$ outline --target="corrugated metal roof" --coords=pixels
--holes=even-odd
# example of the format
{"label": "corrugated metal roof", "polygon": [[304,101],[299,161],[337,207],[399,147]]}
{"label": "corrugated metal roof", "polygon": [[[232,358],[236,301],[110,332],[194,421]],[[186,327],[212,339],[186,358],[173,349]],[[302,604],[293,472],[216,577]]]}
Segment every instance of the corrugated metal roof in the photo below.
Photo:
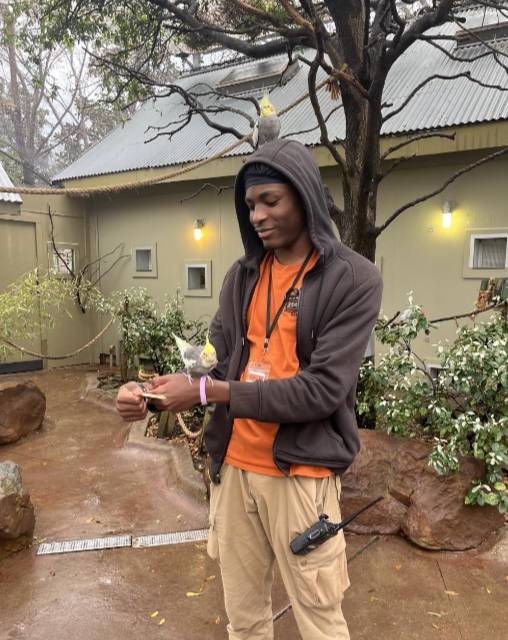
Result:
{"label": "corrugated metal roof", "polygon": [[[187,110],[178,95],[147,102],[131,120],[114,130],[100,142],[55,177],[54,181],[140,169],[175,165],[202,160],[236,140],[231,134],[211,139],[217,132],[207,126],[200,116],[193,116],[192,122],[170,139],[166,135],[150,140],[159,131],[153,127],[162,127],[179,119]],[[421,89],[403,110],[386,121],[382,129],[382,135],[390,135],[508,119],[508,92],[483,87],[463,77],[455,80],[434,80]],[[453,41],[440,40],[438,44],[461,59],[452,61],[444,53],[424,40],[414,44],[395,64],[387,78],[383,100],[393,105],[385,109],[384,114],[397,109],[418,85],[432,75],[452,76],[465,71],[483,83],[500,85],[508,89],[508,74],[491,55],[475,60],[476,56],[487,49],[481,44],[458,48]],[[319,145],[319,130],[305,131],[318,124],[309,100],[305,100],[281,118],[281,136],[289,136],[307,145]],[[270,99],[279,111],[307,91],[307,66],[302,64],[299,70],[285,85],[274,88],[270,93]],[[178,83],[186,89],[203,87],[206,92],[206,84],[216,86],[232,71],[229,65],[182,78]],[[336,139],[345,137],[345,121],[342,108],[333,113],[328,121],[330,136]],[[247,133],[250,126],[242,116],[229,112],[212,116],[214,120],[232,126]],[[341,103],[331,100],[329,93],[323,89],[320,93],[321,108],[325,117]],[[242,109],[255,119],[256,115],[253,106],[232,96],[226,103],[232,107]],[[457,26],[448,24],[435,30],[445,35],[454,35]],[[228,154],[232,156],[250,153],[251,147],[245,144]],[[508,65],[508,41],[496,43],[506,52],[503,62]],[[244,63],[249,70],[259,62],[249,60]],[[317,80],[325,78],[322,71]],[[202,102],[215,100],[209,97]]]}
{"label": "corrugated metal roof", "polygon": [[[22,199],[19,194],[15,193],[0,192],[0,201],[7,202],[18,203],[22,203]],[[0,186],[7,187],[13,186],[12,182],[5,171],[1,163],[0,164]]]}

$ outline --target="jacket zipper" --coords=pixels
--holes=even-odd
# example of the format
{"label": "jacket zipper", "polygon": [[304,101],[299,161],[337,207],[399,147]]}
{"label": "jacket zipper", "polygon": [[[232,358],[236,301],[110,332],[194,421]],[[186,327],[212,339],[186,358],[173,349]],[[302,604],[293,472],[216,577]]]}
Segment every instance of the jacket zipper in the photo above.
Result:
{"label": "jacket zipper", "polygon": [[[299,321],[300,313],[300,308],[303,307],[304,284],[308,277],[313,277],[313,269],[306,273],[303,278],[300,290],[298,311],[296,319],[295,335],[296,339],[296,349],[298,362],[301,363],[300,345],[301,343],[299,332],[300,332],[300,325]],[[279,438],[280,426],[277,430],[272,447],[272,457],[275,464],[283,474],[289,475],[290,467],[287,470],[282,468],[278,463],[276,456],[276,446]]]}
{"label": "jacket zipper", "polygon": [[[247,328],[247,319],[248,311],[255,289],[257,283],[261,274],[258,272],[258,278],[253,283],[250,290],[246,295],[248,299],[247,303],[245,307],[245,312],[241,309],[242,315],[242,347],[237,369],[234,380],[239,379],[240,372],[245,346],[249,349],[246,338]],[[226,442],[218,469],[214,475],[214,481],[220,484],[220,471],[224,463],[232,433],[233,424],[230,421],[229,428],[229,435]],[[239,304],[242,304],[242,299]]]}

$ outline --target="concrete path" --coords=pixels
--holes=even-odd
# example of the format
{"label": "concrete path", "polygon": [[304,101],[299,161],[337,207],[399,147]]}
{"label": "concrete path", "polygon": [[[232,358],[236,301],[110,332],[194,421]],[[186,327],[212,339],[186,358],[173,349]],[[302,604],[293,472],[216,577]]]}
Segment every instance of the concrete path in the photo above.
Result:
{"label": "concrete path", "polygon": [[[185,487],[180,481],[181,473],[190,472],[188,454],[163,443],[125,446],[129,429],[108,406],[84,398],[91,372],[77,367],[33,374],[0,377],[0,387],[32,378],[48,396],[48,418],[43,429],[15,444],[0,447],[0,460],[11,459],[18,463],[36,509],[36,536],[39,541],[65,540],[126,533],[136,535],[194,529],[206,527],[206,503],[199,489],[199,477]],[[141,549],[127,548],[36,557],[34,547],[0,561],[0,640],[78,640],[227,639],[219,569],[208,557],[203,542]],[[345,595],[344,608],[353,640],[485,640],[508,639],[508,535],[481,552],[456,554],[424,552],[399,538],[384,537],[356,557],[349,566],[352,586]],[[274,624],[276,640],[293,640],[299,637],[293,617],[290,611]],[[277,575],[273,593],[274,611],[282,609],[288,601]],[[348,551],[350,558],[371,539],[367,536],[348,536]]]}

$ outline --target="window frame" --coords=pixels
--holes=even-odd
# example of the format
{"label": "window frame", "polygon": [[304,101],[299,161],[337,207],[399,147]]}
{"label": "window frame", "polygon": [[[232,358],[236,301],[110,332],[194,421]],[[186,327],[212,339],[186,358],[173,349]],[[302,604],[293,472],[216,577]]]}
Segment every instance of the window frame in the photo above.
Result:
{"label": "window frame", "polygon": [[[151,245],[137,245],[132,248],[132,278],[158,278],[157,251],[157,244],[155,243]],[[136,251],[146,251],[151,250],[151,271],[137,271],[137,258]]]}
{"label": "window frame", "polygon": [[[185,297],[212,297],[212,260],[185,260],[183,267],[183,280],[184,284],[183,289],[183,293]],[[200,267],[205,268],[205,287],[202,289],[188,289],[188,275],[189,269]]]}
{"label": "window frame", "polygon": [[[499,278],[508,277],[508,227],[502,227],[498,228],[490,228],[467,229],[464,248],[463,278],[481,279],[493,277]],[[503,238],[507,240],[505,259],[505,266],[498,268],[493,267],[485,268],[473,268],[474,258],[475,240],[480,239],[495,239],[497,238]]]}

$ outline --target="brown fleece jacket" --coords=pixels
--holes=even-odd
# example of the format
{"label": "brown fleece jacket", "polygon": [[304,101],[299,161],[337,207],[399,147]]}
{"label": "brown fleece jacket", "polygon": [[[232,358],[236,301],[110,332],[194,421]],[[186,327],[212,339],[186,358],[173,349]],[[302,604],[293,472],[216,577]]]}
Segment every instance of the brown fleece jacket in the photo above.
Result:
{"label": "brown fleece jacket", "polygon": [[[297,142],[278,140],[264,145],[248,159],[238,174],[235,185],[235,206],[246,255],[232,265],[225,277],[219,300],[219,308],[211,323],[210,338],[217,351],[219,363],[212,375],[230,382],[230,405],[217,405],[205,433],[205,442],[211,458],[211,479],[217,483],[231,434],[234,418],[251,418],[261,421],[281,423],[273,447],[274,463],[287,475],[292,464],[307,464],[327,467],[340,475],[349,467],[358,451],[360,444],[354,409],[358,371],[381,306],[382,282],[378,269],[372,263],[337,240],[332,230],[324,189],[318,168],[307,148]],[[296,329],[297,350],[301,370],[295,377],[247,383],[238,380],[249,359],[246,320],[248,307],[259,276],[259,266],[265,252],[263,245],[249,221],[249,212],[244,200],[243,172],[251,162],[263,162],[285,175],[299,193],[305,209],[311,239],[320,255],[315,266],[305,276],[302,283]]]}

